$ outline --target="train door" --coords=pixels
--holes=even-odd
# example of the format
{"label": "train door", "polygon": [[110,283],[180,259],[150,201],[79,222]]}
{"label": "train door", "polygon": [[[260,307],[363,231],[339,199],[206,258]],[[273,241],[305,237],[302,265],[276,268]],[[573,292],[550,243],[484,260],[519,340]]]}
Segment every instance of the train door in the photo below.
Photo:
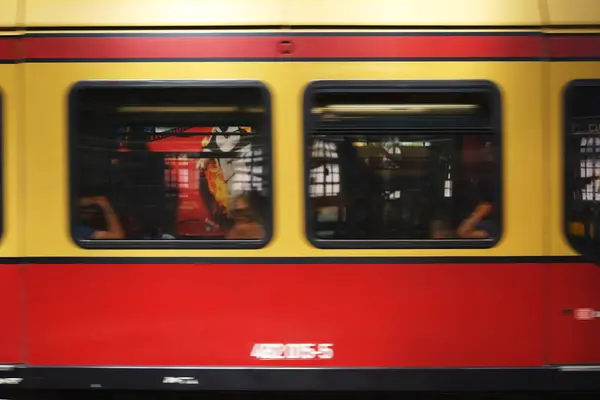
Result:
{"label": "train door", "polygon": [[[600,30],[552,30],[548,36],[551,61],[549,67],[549,149],[548,170],[546,174],[550,191],[549,201],[551,213],[546,217],[550,223],[550,248],[553,256],[564,256],[548,266],[547,294],[549,301],[547,334],[550,340],[548,359],[551,364],[600,364],[600,348],[597,341],[600,336],[600,267],[589,262],[598,256],[600,235]],[[556,25],[582,25],[600,22],[600,10],[594,2],[562,2],[555,0],[549,2],[551,22]],[[587,262],[572,256],[583,253]]]}
{"label": "train door", "polygon": [[19,239],[21,224],[20,211],[20,202],[21,182],[17,165],[23,160],[17,146],[18,137],[18,107],[20,103],[20,76],[17,63],[17,38],[16,31],[17,1],[7,1],[0,4],[0,25],[3,31],[0,35],[0,128],[0,240],[0,307],[2,315],[0,317],[0,378],[3,377],[2,364],[23,363],[23,356],[21,343],[23,326],[22,313],[23,300],[22,271],[17,259],[21,254]]}

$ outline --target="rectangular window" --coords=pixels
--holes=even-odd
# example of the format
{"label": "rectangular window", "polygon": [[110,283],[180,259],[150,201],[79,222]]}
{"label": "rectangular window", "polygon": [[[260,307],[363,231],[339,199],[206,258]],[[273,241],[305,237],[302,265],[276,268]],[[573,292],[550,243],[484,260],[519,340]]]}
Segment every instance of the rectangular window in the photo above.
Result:
{"label": "rectangular window", "polygon": [[305,93],[305,127],[307,234],[314,246],[325,248],[399,248],[490,247],[499,240],[501,231],[500,102],[499,93],[490,82],[443,82],[324,81],[311,84]]}
{"label": "rectangular window", "polygon": [[102,248],[258,248],[267,244],[271,230],[270,98],[266,87],[258,82],[148,82],[82,82],[75,86],[70,97],[71,217],[73,238],[81,247]]}
{"label": "rectangular window", "polygon": [[600,256],[600,87],[600,81],[594,81],[582,80],[571,83],[566,91],[565,100],[565,129],[566,133],[565,152],[565,216],[566,234],[573,247],[582,254],[596,257]]}

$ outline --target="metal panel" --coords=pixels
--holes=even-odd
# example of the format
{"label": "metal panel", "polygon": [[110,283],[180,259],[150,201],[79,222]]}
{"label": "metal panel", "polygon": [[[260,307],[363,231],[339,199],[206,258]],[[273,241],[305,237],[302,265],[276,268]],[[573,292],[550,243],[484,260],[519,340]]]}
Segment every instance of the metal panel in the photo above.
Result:
{"label": "metal panel", "polygon": [[326,1],[316,0],[293,0],[286,4],[286,15],[290,25],[336,25],[411,26],[459,26],[464,25],[479,26],[490,25],[494,26],[537,25],[541,23],[541,16],[538,0],[457,0],[451,1],[429,0],[330,0]]}
{"label": "metal panel", "polygon": [[30,26],[140,26],[182,26],[281,25],[281,0],[176,0],[168,2],[156,0],[58,0],[50,2],[46,0],[28,0],[25,4],[25,25]]}
{"label": "metal panel", "polygon": [[549,25],[600,25],[600,2],[597,0],[547,0],[549,20]]}
{"label": "metal panel", "polygon": [[0,2],[0,27],[14,27],[17,25],[18,17],[18,0],[4,0]]}

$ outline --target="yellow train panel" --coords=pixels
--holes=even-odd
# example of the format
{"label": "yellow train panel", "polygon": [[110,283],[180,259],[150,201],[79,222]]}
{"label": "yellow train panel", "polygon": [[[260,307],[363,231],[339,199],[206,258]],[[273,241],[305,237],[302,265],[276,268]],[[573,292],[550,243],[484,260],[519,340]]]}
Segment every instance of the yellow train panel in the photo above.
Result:
{"label": "yellow train panel", "polygon": [[0,4],[0,27],[13,27],[17,26],[19,18],[18,17],[18,12],[19,0],[3,0]]}
{"label": "yellow train panel", "polygon": [[[27,255],[32,256],[191,256],[214,257],[238,256],[247,257],[323,256],[469,256],[478,255],[501,256],[542,255],[542,184],[538,178],[542,173],[541,125],[542,115],[542,64],[535,62],[418,62],[288,63],[238,62],[170,63],[54,63],[25,65],[25,94],[28,100],[26,115],[26,185],[29,195],[26,202]],[[90,79],[255,79],[265,82],[271,91],[273,112],[274,194],[274,235],[268,247],[257,250],[89,250],[78,248],[71,239],[68,225],[67,156],[67,127],[66,98],[72,85],[78,81]],[[322,79],[485,79],[497,84],[502,94],[503,126],[504,231],[501,242],[491,249],[374,250],[370,249],[352,249],[326,250],[313,248],[307,241],[304,230],[304,212],[302,138],[302,98],[305,87],[312,81]]]}
{"label": "yellow train panel", "polygon": [[22,178],[25,152],[19,130],[21,91],[21,79],[22,71],[19,70],[17,65],[0,65],[0,94],[2,98],[2,143],[3,147],[2,162],[3,200],[2,204],[3,220],[2,235],[0,239],[0,257],[15,257],[23,255],[23,234],[24,223],[23,204],[24,196],[23,191],[24,187]]}
{"label": "yellow train panel", "polygon": [[286,3],[286,17],[291,25],[324,25],[421,26],[496,26],[541,25],[542,19],[538,0],[455,0],[451,1],[429,0],[330,0],[326,1],[316,0],[293,0]]}
{"label": "yellow train panel", "polygon": [[545,0],[547,1],[549,24],[552,25],[596,25],[600,24],[600,1],[596,0]]}
{"label": "yellow train panel", "polygon": [[90,26],[186,26],[279,25],[283,24],[282,15],[282,0],[176,0],[167,2],[159,0],[58,0],[50,2],[46,0],[29,0],[25,1],[24,22],[26,26],[46,27],[67,26],[77,27]]}
{"label": "yellow train panel", "polygon": [[268,25],[332,25],[421,26],[425,25],[452,26],[516,26],[520,25],[537,26],[543,24],[538,0],[459,0],[453,1],[423,0],[416,2],[409,0],[331,0],[324,2],[317,0],[222,0],[179,0],[167,3],[156,0],[125,0],[121,1],[79,0],[60,0],[50,3],[43,0],[28,0],[24,5],[24,25],[29,26],[195,26]]}

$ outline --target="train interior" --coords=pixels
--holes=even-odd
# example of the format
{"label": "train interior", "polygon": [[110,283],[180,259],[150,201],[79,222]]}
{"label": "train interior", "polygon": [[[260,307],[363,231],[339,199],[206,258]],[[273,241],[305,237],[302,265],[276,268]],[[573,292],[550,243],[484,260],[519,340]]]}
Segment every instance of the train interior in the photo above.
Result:
{"label": "train interior", "polygon": [[[72,99],[76,112],[72,124],[72,149],[75,153],[73,175],[78,193],[75,200],[97,196],[107,197],[123,225],[126,239],[221,239],[231,224],[231,206],[234,199],[242,195],[249,200],[258,220],[264,218],[269,189],[263,177],[269,167],[264,161],[268,127],[264,94],[259,88],[167,88],[162,89],[110,87],[92,87],[78,90]],[[97,206],[79,206],[72,220],[76,224],[84,222],[96,230],[106,230],[106,220]]]}
{"label": "train interior", "polygon": [[[499,194],[499,188],[493,180],[496,173],[497,128],[490,94],[483,92],[442,93],[430,92],[388,92],[382,91],[333,93],[328,91],[314,95],[311,115],[312,129],[310,133],[310,204],[314,234],[319,239],[451,239],[457,237],[456,230],[460,223],[471,214],[479,202],[488,201],[494,203]],[[499,214],[490,216],[492,224],[500,224]],[[490,228],[489,235],[495,236]]]}
{"label": "train interior", "polygon": [[575,248],[579,249],[585,254],[589,254],[595,257],[600,256],[600,161],[598,155],[600,151],[600,88],[596,86],[588,86],[584,85],[572,88],[570,105],[567,111],[571,121],[567,121],[567,164],[568,178],[566,184],[570,198],[567,203],[566,218],[569,229],[570,239]]}

